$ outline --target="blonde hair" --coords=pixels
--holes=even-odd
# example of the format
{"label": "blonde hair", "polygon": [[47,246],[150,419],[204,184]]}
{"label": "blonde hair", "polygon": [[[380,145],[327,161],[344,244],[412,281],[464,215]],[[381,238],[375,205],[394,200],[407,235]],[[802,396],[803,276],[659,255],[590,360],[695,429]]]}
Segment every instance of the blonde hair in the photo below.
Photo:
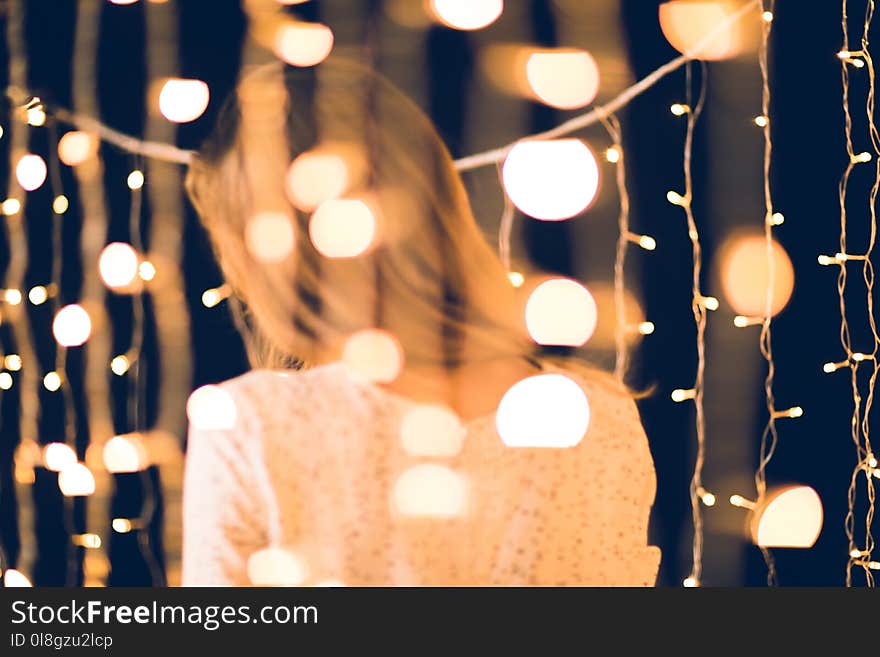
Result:
{"label": "blonde hair", "polygon": [[[190,167],[186,188],[208,233],[225,277],[247,309],[241,319],[253,365],[266,367],[296,361],[307,363],[337,352],[347,336],[363,328],[384,328],[397,338],[409,363],[454,368],[462,364],[511,357],[529,357],[534,348],[524,329],[520,302],[503,266],[474,219],[463,184],[440,137],[426,116],[388,81],[355,62],[330,58],[314,70],[268,65],[247,75],[221,112],[216,128]],[[377,218],[376,240],[364,255],[332,259],[321,254],[309,239],[310,213],[294,206],[284,189],[288,164],[301,154],[330,145],[360,156],[349,161],[351,177],[343,198],[365,200]],[[290,255],[277,262],[264,262],[247,249],[246,223],[259,212],[279,212],[291,218],[295,239]]]}

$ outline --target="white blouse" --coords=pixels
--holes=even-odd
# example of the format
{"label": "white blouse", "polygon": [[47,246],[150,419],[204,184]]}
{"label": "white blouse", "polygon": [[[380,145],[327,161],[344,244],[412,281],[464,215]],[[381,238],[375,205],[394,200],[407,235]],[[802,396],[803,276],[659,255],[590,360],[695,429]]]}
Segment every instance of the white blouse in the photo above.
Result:
{"label": "white blouse", "polygon": [[[440,457],[414,456],[404,448],[399,434],[403,417],[419,404],[378,387],[355,379],[338,363],[296,372],[256,370],[221,384],[235,405],[235,426],[219,431],[190,427],[184,490],[183,585],[254,585],[258,584],[376,586],[565,585],[600,586],[653,586],[657,576],[661,550],[647,544],[647,526],[656,486],[652,459],[633,399],[603,377],[590,380],[568,373],[585,391],[592,411],[589,429],[579,444],[569,448],[510,448],[500,441],[492,414],[465,422],[463,443],[455,455]],[[426,508],[435,515],[414,515],[400,495],[415,497],[415,509]],[[433,467],[410,470],[421,463]]]}

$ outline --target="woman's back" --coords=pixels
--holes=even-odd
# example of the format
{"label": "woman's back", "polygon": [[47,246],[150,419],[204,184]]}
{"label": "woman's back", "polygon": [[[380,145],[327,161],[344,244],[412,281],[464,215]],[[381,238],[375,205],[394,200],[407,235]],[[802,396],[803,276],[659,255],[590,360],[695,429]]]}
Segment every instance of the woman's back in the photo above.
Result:
{"label": "woman's back", "polygon": [[655,493],[655,477],[649,449],[632,400],[604,379],[571,376],[582,385],[591,405],[591,424],[582,442],[571,448],[511,448],[500,441],[492,413],[466,421],[460,449],[452,456],[413,456],[412,435],[401,441],[401,423],[418,404],[382,388],[353,379],[342,364],[330,364],[299,372],[255,371],[221,385],[234,400],[238,417],[232,430],[191,430],[186,473],[183,580],[185,585],[273,583],[315,585],[331,582],[352,586],[387,585],[654,585],[660,558],[659,549],[647,545],[648,518]]}

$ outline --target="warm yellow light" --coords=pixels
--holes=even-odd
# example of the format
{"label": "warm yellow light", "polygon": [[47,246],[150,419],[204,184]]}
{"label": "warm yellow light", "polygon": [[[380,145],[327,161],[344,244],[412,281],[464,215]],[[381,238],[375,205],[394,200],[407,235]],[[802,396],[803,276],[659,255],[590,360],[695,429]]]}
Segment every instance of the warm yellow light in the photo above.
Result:
{"label": "warm yellow light", "polygon": [[6,289],[3,296],[5,302],[9,303],[11,305],[19,305],[22,301],[23,297],[21,291],[17,289]]}
{"label": "warm yellow light", "polygon": [[132,523],[129,519],[123,518],[113,518],[111,525],[113,530],[118,533],[129,533],[132,529]]}
{"label": "warm yellow light", "polygon": [[496,429],[503,442],[510,447],[544,447],[563,448],[575,446],[582,440],[588,429],[590,418],[590,406],[585,393],[575,381],[562,374],[550,373],[532,376],[515,383],[503,396],[496,413]]}
{"label": "warm yellow light", "polygon": [[15,569],[7,569],[3,574],[3,585],[7,588],[28,588],[33,586],[29,579],[21,572]]}
{"label": "warm yellow light", "polygon": [[39,155],[31,154],[26,154],[20,158],[16,166],[16,177],[19,184],[25,191],[33,191],[40,187],[46,179],[47,173],[47,167],[45,161]]}
{"label": "warm yellow light", "polygon": [[756,117],[755,116],[754,121],[755,125],[762,128],[766,127],[769,123],[769,118],[763,115],[760,115]]}
{"label": "warm yellow light", "polygon": [[675,402],[680,403],[690,399],[694,399],[696,396],[696,390],[692,389],[677,389],[672,391],[671,395],[671,399]]}
{"label": "warm yellow light", "polygon": [[613,146],[608,148],[605,152],[605,156],[606,160],[610,163],[618,163],[621,158],[621,151],[617,146]]}
{"label": "warm yellow light", "polygon": [[62,494],[69,497],[76,496],[87,496],[93,494],[95,490],[95,479],[91,472],[84,464],[78,463],[74,463],[66,466],[60,471],[58,481]]}
{"label": "warm yellow light", "polygon": [[10,198],[3,201],[0,205],[0,209],[2,209],[3,214],[7,216],[11,216],[17,214],[21,209],[21,204],[19,200],[14,198]]}
{"label": "warm yellow light", "polygon": [[176,123],[185,123],[193,121],[200,117],[208,107],[210,96],[209,87],[205,82],[195,79],[184,79],[174,78],[165,81],[159,94],[159,111],[169,121]]}
{"label": "warm yellow light", "polygon": [[872,157],[871,153],[867,152],[862,152],[855,155],[851,157],[853,163],[866,163],[871,161]]}
{"label": "warm yellow light", "polygon": [[701,496],[701,502],[708,507],[713,507],[716,503],[716,498],[714,494],[707,492]]}
{"label": "warm yellow light", "polygon": [[127,372],[130,366],[129,359],[124,355],[120,355],[113,358],[110,365],[112,372],[120,377]]}
{"label": "warm yellow light", "polygon": [[655,250],[657,245],[656,240],[652,237],[646,235],[638,236],[638,243],[641,248],[651,251]]}
{"label": "warm yellow light", "polygon": [[670,110],[673,115],[677,116],[681,116],[690,111],[690,108],[686,105],[679,103],[675,103],[670,106]]}
{"label": "warm yellow light", "polygon": [[258,551],[250,555],[247,562],[247,574],[252,585],[259,586],[298,586],[306,580],[308,573],[306,565],[299,557],[289,550],[278,547],[270,547]]}
{"label": "warm yellow light", "polygon": [[719,60],[734,57],[742,52],[747,47],[745,27],[738,21],[723,30],[706,45],[702,45],[707,36],[718,28],[739,5],[737,2],[718,1],[673,0],[659,5],[659,20],[665,38],[678,51],[702,60]]}
{"label": "warm yellow light", "polygon": [[535,342],[542,345],[573,346],[581,346],[587,342],[593,334],[597,326],[598,314],[596,302],[586,287],[570,279],[556,278],[544,282],[534,289],[528,299],[525,311],[526,326],[530,335]]}
{"label": "warm yellow light", "polygon": [[325,201],[339,197],[344,193],[350,181],[349,169],[345,158],[340,154],[334,152],[308,151],[298,156],[291,164],[286,175],[286,188],[291,202],[301,210],[312,211]]}
{"label": "warm yellow light", "polygon": [[138,276],[144,281],[150,281],[155,278],[157,271],[155,266],[152,262],[144,260],[138,265]]}
{"label": "warm yellow light", "polygon": [[692,576],[688,576],[688,577],[684,579],[682,585],[686,588],[694,588],[699,587],[699,583],[696,578]]}
{"label": "warm yellow light", "polygon": [[51,392],[54,392],[60,389],[62,381],[60,375],[54,371],[49,371],[43,378],[43,384],[46,389]]}
{"label": "warm yellow light", "polygon": [[91,533],[87,533],[83,534],[76,534],[71,536],[72,542],[77,545],[79,545],[88,549],[96,549],[101,547],[101,539],[97,534]]}
{"label": "warm yellow light", "polygon": [[674,205],[685,207],[688,203],[688,199],[680,194],[671,190],[667,192],[666,198],[668,202]]}
{"label": "warm yellow light", "polygon": [[465,429],[457,415],[448,407],[436,405],[420,405],[406,412],[401,422],[400,433],[401,443],[405,451],[413,456],[436,457],[452,457],[459,453],[465,437]]}
{"label": "warm yellow light", "polygon": [[[722,290],[727,301],[737,314],[750,317],[757,316],[763,317],[766,313],[768,289],[771,277],[767,243],[764,235],[737,235],[727,240],[722,246],[719,256]],[[794,271],[792,263],[785,249],[774,240],[771,247],[773,287],[770,291],[770,306],[771,316],[779,313],[789,303],[794,287]]]}
{"label": "warm yellow light", "polygon": [[704,296],[699,299],[700,306],[701,304],[705,309],[713,311],[717,310],[720,306],[720,302],[716,297],[710,296]]}
{"label": "warm yellow light", "polygon": [[639,323],[638,328],[638,332],[642,335],[649,335],[653,334],[656,328],[653,322],[647,321]]}
{"label": "warm yellow light", "polygon": [[508,273],[508,279],[513,287],[516,288],[522,287],[525,281],[525,278],[522,273],[514,271]]}
{"label": "warm yellow light", "polygon": [[468,487],[466,478],[445,466],[425,463],[413,466],[403,472],[396,480],[393,491],[393,502],[395,510],[403,516],[443,518],[460,516],[466,513],[468,500]]}
{"label": "warm yellow light", "polygon": [[205,385],[192,392],[187,402],[186,410],[188,418],[193,427],[202,430],[228,430],[234,428],[237,418],[237,410],[235,402],[231,395],[222,387],[214,385]]}
{"label": "warm yellow light", "polygon": [[207,308],[213,308],[229,296],[228,290],[224,285],[219,288],[211,288],[203,292],[201,300],[203,305]]}
{"label": "warm yellow light", "polygon": [[64,134],[59,141],[58,146],[59,159],[65,164],[69,166],[75,166],[83,163],[89,159],[97,152],[98,144],[97,140],[91,134],[81,131],[72,131]]}
{"label": "warm yellow light", "polygon": [[600,76],[598,67],[592,56],[587,51],[563,51],[537,52],[530,55],[526,63],[526,78],[532,91],[537,98],[546,104],[561,109],[572,109],[584,107],[594,100],[599,88]]}
{"label": "warm yellow light", "polygon": [[596,197],[599,185],[599,169],[594,156],[585,143],[576,139],[521,141],[510,150],[503,164],[502,177],[504,188],[511,201],[524,213],[537,219],[550,221],[568,219],[586,210]]}
{"label": "warm yellow light", "polygon": [[295,235],[293,221],[289,215],[279,212],[261,212],[250,219],[245,226],[245,244],[250,254],[259,262],[272,263],[281,262],[292,253],[295,243]]}
{"label": "warm yellow light", "polygon": [[141,471],[149,465],[147,451],[139,434],[134,433],[115,436],[106,442],[103,449],[103,462],[109,473],[128,473]]}
{"label": "warm yellow light", "polygon": [[770,11],[764,11],[762,14],[762,20],[767,23],[771,23],[773,20],[774,16],[772,12]]}
{"label": "warm yellow light", "polygon": [[48,298],[48,291],[45,286],[39,285],[41,286],[36,286],[30,289],[28,293],[28,300],[34,305],[42,305]]}
{"label": "warm yellow light", "polygon": [[47,117],[43,107],[38,105],[38,106],[30,108],[26,110],[26,120],[29,125],[38,127],[44,125]]}
{"label": "warm yellow light", "polygon": [[58,442],[53,442],[45,446],[42,455],[43,462],[46,468],[51,471],[58,472],[71,465],[77,463],[77,456],[73,449],[67,444]]}
{"label": "warm yellow light", "polygon": [[14,384],[14,380],[12,376],[9,372],[0,372],[0,389],[5,390],[11,389]]}
{"label": "warm yellow light", "polygon": [[58,311],[53,322],[53,333],[59,344],[65,347],[75,347],[84,344],[90,336],[92,328],[92,323],[88,313],[81,305],[71,304]]}
{"label": "warm yellow light", "polygon": [[134,170],[128,175],[127,179],[127,183],[128,187],[132,190],[137,190],[142,188],[145,180],[143,172],[139,170]]}
{"label": "warm yellow light", "polygon": [[334,42],[334,36],[332,30],[326,25],[319,23],[297,22],[287,22],[279,26],[275,34],[274,45],[274,51],[278,57],[289,64],[300,67],[315,66],[324,60],[331,52]]}
{"label": "warm yellow light", "polygon": [[448,27],[460,30],[474,30],[484,28],[496,21],[502,14],[504,7],[503,0],[430,0],[429,8],[434,17]]}
{"label": "warm yellow light", "polygon": [[318,252],[327,257],[336,258],[344,258],[355,257],[364,253],[373,243],[376,233],[376,219],[370,207],[361,200],[335,199],[326,201],[319,206],[310,219],[309,228],[310,239]]}
{"label": "warm yellow light", "polygon": [[113,4],[120,5],[128,5],[136,3],[139,0],[111,0],[109,1]]}
{"label": "warm yellow light", "polygon": [[359,378],[380,383],[390,383],[398,377],[403,367],[404,361],[403,349],[397,339],[387,331],[379,329],[367,329],[355,333],[347,339],[343,348],[342,361],[351,375]]}
{"label": "warm yellow light", "polygon": [[813,546],[821,531],[823,523],[823,509],[821,500],[815,490],[807,486],[793,486],[774,492],[755,510],[751,524],[753,540],[757,546],[770,547],[808,548]]}
{"label": "warm yellow light", "polygon": [[783,213],[776,212],[771,215],[770,220],[770,224],[773,226],[778,226],[783,224],[785,219]]}
{"label": "warm yellow light", "polygon": [[4,367],[11,371],[17,371],[21,370],[22,364],[22,360],[19,354],[9,354],[4,357]]}
{"label": "warm yellow light", "polygon": [[113,242],[104,247],[99,257],[98,266],[100,277],[108,288],[115,289],[126,288],[133,283],[138,273],[139,257],[132,245],[122,242]]}
{"label": "warm yellow light", "polygon": [[69,201],[65,195],[59,195],[54,198],[52,207],[54,213],[59,215],[63,214],[68,210],[69,206]]}

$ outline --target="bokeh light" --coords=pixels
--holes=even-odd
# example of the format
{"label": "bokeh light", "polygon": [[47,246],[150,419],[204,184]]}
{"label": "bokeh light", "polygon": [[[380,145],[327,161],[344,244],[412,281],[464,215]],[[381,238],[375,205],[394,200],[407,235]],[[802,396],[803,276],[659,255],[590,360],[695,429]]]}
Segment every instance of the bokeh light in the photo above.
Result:
{"label": "bokeh light", "polygon": [[366,329],[357,332],[350,336],[346,341],[343,348],[342,361],[349,373],[356,378],[379,383],[390,383],[398,377],[403,367],[404,361],[404,355],[401,345],[395,337],[387,331],[379,329]]}
{"label": "bokeh light", "polygon": [[258,261],[268,263],[276,263],[282,261],[292,253],[295,243],[295,235],[293,222],[287,214],[276,212],[260,212],[247,222],[245,229],[245,244],[250,254]]}
{"label": "bokeh light", "polygon": [[35,154],[26,154],[20,158],[16,166],[16,177],[19,184],[25,191],[33,191],[39,188],[45,182],[47,175],[47,167],[43,158]]}
{"label": "bokeh light", "polygon": [[291,202],[300,210],[311,211],[323,202],[341,196],[348,186],[350,177],[346,160],[341,153],[316,151],[308,151],[299,155],[291,164],[286,177],[286,188]]}
{"label": "bokeh light", "polygon": [[334,42],[334,36],[332,30],[326,25],[319,23],[295,22],[288,22],[279,26],[275,34],[274,45],[274,51],[279,58],[291,65],[301,67],[307,67],[316,65],[323,61],[331,52]]}
{"label": "bokeh light", "polygon": [[531,293],[526,304],[525,315],[527,329],[534,342],[542,345],[567,346],[579,347],[587,342],[593,334],[597,326],[598,314],[596,302],[586,287],[575,281],[564,278],[554,278],[541,283]]}
{"label": "bokeh light", "polygon": [[43,463],[48,470],[55,472],[59,472],[68,466],[77,463],[77,456],[73,449],[67,444],[58,442],[54,442],[46,445],[43,451]]}
{"label": "bokeh light", "polygon": [[705,45],[701,45],[704,39],[739,7],[739,3],[727,1],[693,0],[672,0],[659,5],[659,19],[662,31],[670,45],[683,54],[688,53],[701,60],[721,60],[731,58],[743,53],[748,46],[744,27],[742,21],[738,21],[722,31]]}
{"label": "bokeh light", "polygon": [[77,496],[87,496],[93,494],[95,490],[95,479],[88,467],[81,463],[74,463],[65,466],[59,473],[58,482],[60,488],[63,495],[68,497]]}
{"label": "bokeh light", "polygon": [[7,588],[29,588],[33,586],[31,582],[24,574],[17,570],[9,568],[3,574],[3,585]]}
{"label": "bokeh light", "polygon": [[141,471],[148,466],[148,456],[140,434],[125,434],[112,437],[106,442],[103,448],[103,464],[110,473],[128,473]]}
{"label": "bokeh light", "polygon": [[587,282],[586,286],[595,301],[597,309],[597,319],[596,328],[589,342],[589,348],[608,350],[616,349],[617,329],[622,328],[625,341],[630,346],[635,345],[644,334],[651,332],[641,303],[631,289],[624,289],[623,304],[625,326],[618,328],[617,309],[617,304],[614,286],[610,281],[595,280]]}
{"label": "bokeh light", "polygon": [[376,222],[374,214],[368,205],[361,200],[341,199],[326,201],[319,206],[310,219],[309,228],[310,239],[318,252],[327,257],[334,258],[351,258],[362,254],[372,245],[376,231]]}
{"label": "bokeh light", "polygon": [[509,447],[548,447],[563,448],[575,446],[582,440],[588,429],[590,418],[590,406],[585,393],[577,383],[565,375],[554,373],[549,373],[528,377],[516,383],[506,392],[499,405],[496,414],[496,428],[502,441]]}
{"label": "bokeh light", "polygon": [[460,452],[465,436],[466,430],[459,418],[452,410],[444,406],[425,404],[411,409],[403,416],[400,431],[401,444],[406,452],[413,456],[436,457],[452,457]]}
{"label": "bokeh light", "polygon": [[234,428],[237,418],[237,410],[235,402],[231,395],[222,387],[214,385],[206,385],[194,390],[188,399],[186,409],[188,418],[193,427],[202,430],[228,430]]}
{"label": "bokeh light", "polygon": [[448,27],[460,30],[474,30],[486,27],[496,21],[502,14],[504,7],[503,0],[430,0],[429,9],[436,19]]}
{"label": "bokeh light", "polygon": [[165,81],[159,94],[159,110],[166,119],[174,123],[185,123],[193,121],[200,117],[208,107],[210,96],[209,87],[205,82],[195,79],[185,79],[173,78]]}
{"label": "bokeh light", "polygon": [[88,339],[92,330],[92,323],[88,313],[81,305],[71,304],[60,309],[53,320],[53,334],[58,343],[65,347],[75,347],[84,344]]}
{"label": "bokeh light", "polygon": [[111,289],[125,288],[132,285],[137,276],[140,258],[134,248],[129,244],[121,242],[113,242],[104,247],[99,257],[98,267],[100,276],[104,283]]}
{"label": "bokeh light", "polygon": [[270,547],[258,551],[250,555],[247,562],[247,574],[250,581],[254,586],[297,586],[303,583],[307,577],[307,567],[299,557],[289,550],[277,547]]}
{"label": "bokeh light", "polygon": [[460,516],[466,512],[468,500],[468,487],[466,479],[461,475],[443,465],[426,463],[413,466],[403,472],[396,480],[393,491],[393,502],[395,510],[402,515],[415,517],[446,518]]}
{"label": "bokeh light", "polygon": [[756,545],[763,547],[809,548],[815,544],[823,525],[823,506],[821,500],[815,490],[808,486],[791,486],[768,493],[766,501],[753,511],[752,524],[752,538]]}
{"label": "bokeh light", "polygon": [[532,91],[537,98],[548,105],[561,109],[572,109],[584,107],[594,100],[599,90],[600,76],[598,67],[592,56],[585,51],[562,51],[553,51],[535,52],[528,57],[526,64],[526,78]]}
{"label": "bokeh light", "polygon": [[[738,314],[749,317],[761,317],[765,315],[767,294],[770,278],[767,244],[764,236],[756,234],[741,234],[730,237],[721,247],[718,259],[720,266],[722,289],[725,297],[730,305]],[[771,296],[771,315],[777,314],[786,306],[790,299],[794,288],[794,270],[792,262],[784,248],[775,239],[772,243],[773,285]]]}
{"label": "bokeh light", "polygon": [[46,390],[51,392],[55,392],[59,390],[62,382],[59,373],[55,371],[49,371],[43,378],[43,384]]}
{"label": "bokeh light", "polygon": [[96,154],[98,147],[98,140],[92,135],[83,131],[71,131],[64,134],[59,141],[58,146],[58,151],[59,159],[65,164],[69,166],[75,166],[83,163]]}
{"label": "bokeh light", "polygon": [[595,157],[585,143],[576,139],[560,139],[556,140],[533,140],[521,141],[513,147],[505,159],[502,170],[502,178],[505,190],[512,202],[525,214],[538,219],[551,221],[567,219],[584,211],[595,200],[599,184],[599,170]]}

